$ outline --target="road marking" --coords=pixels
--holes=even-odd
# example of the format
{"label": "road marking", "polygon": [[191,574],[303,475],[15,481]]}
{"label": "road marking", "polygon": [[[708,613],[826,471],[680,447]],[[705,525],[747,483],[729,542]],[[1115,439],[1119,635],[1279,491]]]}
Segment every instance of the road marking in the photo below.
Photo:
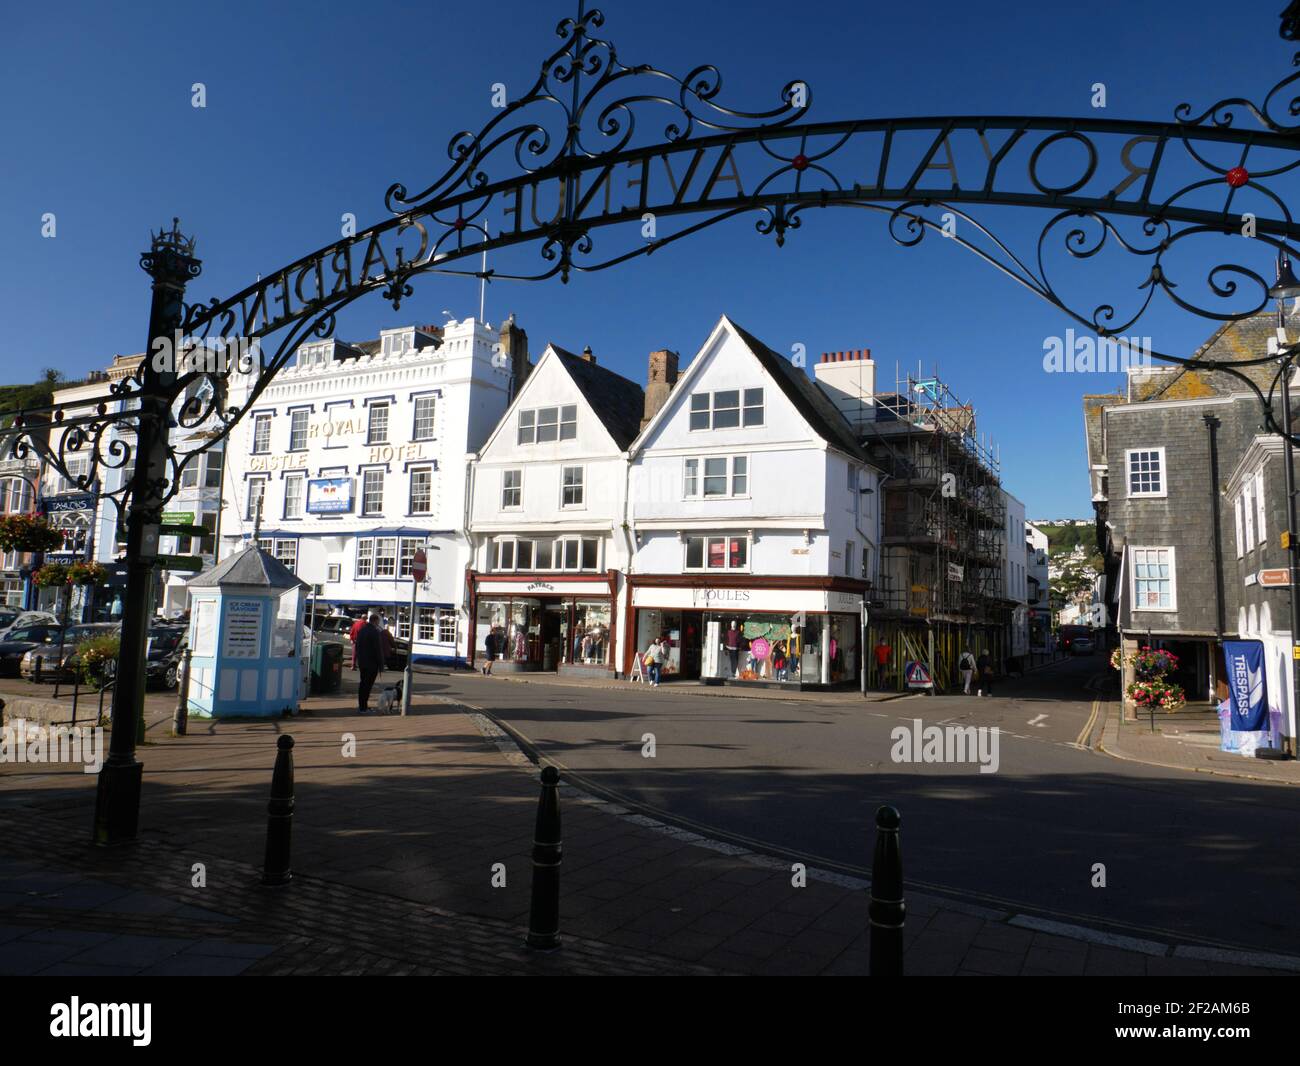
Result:
{"label": "road marking", "polygon": [[1029,725],[1041,728],[1046,728],[1043,722],[1048,716],[1045,714],[1041,714],[1026,723]]}
{"label": "road marking", "polygon": [[1087,741],[1090,736],[1099,715],[1101,706],[1101,700],[1093,700],[1090,716],[1076,740],[1076,744],[1082,747],[1088,747]]}

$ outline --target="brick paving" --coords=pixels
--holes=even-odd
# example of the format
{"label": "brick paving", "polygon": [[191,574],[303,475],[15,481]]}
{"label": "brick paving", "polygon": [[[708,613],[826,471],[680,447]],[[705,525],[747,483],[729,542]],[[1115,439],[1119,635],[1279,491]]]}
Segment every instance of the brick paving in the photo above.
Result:
{"label": "brick paving", "polygon": [[[788,865],[650,825],[563,788],[562,950],[546,955],[524,950],[537,778],[506,757],[461,708],[420,695],[412,717],[354,715],[344,695],[310,701],[297,719],[215,723],[192,720],[187,738],[167,738],[158,710],[139,756],[145,765],[140,844],[108,851],[88,846],[95,778],[74,767],[0,764],[0,805],[7,828],[0,840],[0,973],[493,974],[863,974],[868,962],[867,896],[861,887],[815,876],[796,889]],[[1146,954],[1016,926],[1012,914],[909,892],[905,943],[908,974],[1226,974],[1272,972],[1209,959]],[[257,884],[275,741],[281,731],[295,735],[294,883],[280,890]],[[195,863],[205,866],[206,887],[191,885]],[[504,867],[505,886],[491,884],[495,863]]]}

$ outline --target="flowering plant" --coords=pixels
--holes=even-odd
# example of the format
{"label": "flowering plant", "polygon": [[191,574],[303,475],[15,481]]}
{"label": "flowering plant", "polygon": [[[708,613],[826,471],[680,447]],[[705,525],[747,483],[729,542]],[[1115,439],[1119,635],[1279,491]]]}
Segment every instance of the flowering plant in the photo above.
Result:
{"label": "flowering plant", "polygon": [[76,664],[84,680],[91,684],[100,684],[113,674],[120,651],[120,634],[109,633],[87,639],[78,645],[76,651]]}
{"label": "flowering plant", "polygon": [[1134,682],[1127,688],[1127,695],[1136,705],[1146,708],[1158,708],[1168,711],[1178,710],[1186,704],[1185,692],[1181,686],[1159,679],[1149,679]]}
{"label": "flowering plant", "polygon": [[108,576],[106,568],[102,564],[95,562],[77,562],[70,565],[67,569],[67,581],[72,584],[88,586],[94,585],[98,586],[106,583]]}
{"label": "flowering plant", "polygon": [[51,526],[46,518],[33,514],[7,514],[0,517],[0,550],[7,552],[39,552],[52,551],[61,547],[64,542],[63,532]]}
{"label": "flowering plant", "polygon": [[1110,656],[1110,665],[1118,671],[1125,665],[1133,666],[1138,678],[1146,680],[1156,680],[1176,670],[1179,664],[1179,658],[1170,651],[1163,649],[1153,649],[1144,645],[1138,651],[1125,655],[1118,647]]}
{"label": "flowering plant", "polygon": [[46,588],[61,586],[67,584],[69,579],[67,566],[61,563],[47,563],[33,573],[32,580],[37,587]]}

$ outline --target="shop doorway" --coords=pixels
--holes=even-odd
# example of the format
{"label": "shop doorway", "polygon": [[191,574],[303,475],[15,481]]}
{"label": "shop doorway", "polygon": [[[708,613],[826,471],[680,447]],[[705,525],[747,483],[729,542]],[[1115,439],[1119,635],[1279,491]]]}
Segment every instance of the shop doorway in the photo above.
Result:
{"label": "shop doorway", "polygon": [[545,671],[555,671],[563,658],[563,651],[568,628],[569,604],[556,602],[545,604],[543,608],[540,635],[541,647],[540,651],[541,669]]}

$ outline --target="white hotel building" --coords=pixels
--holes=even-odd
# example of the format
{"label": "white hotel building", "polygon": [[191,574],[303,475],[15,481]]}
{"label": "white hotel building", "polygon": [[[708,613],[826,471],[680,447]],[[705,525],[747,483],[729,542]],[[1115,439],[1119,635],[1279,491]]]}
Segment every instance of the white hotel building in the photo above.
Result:
{"label": "white hotel building", "polygon": [[318,590],[317,610],[336,608],[356,614],[374,606],[389,615],[398,637],[410,637],[411,564],[416,548],[428,544],[428,575],[418,592],[412,651],[415,661],[453,662],[466,660],[468,632],[464,584],[471,548],[466,524],[467,454],[485,442],[508,405],[517,379],[527,374],[527,340],[511,318],[498,332],[472,319],[435,326],[407,326],[383,331],[378,339],[353,345],[333,339],[300,346],[293,364],[280,371],[232,432],[227,448],[225,504],[221,524],[223,559],[252,537],[261,505],[260,544]]}

